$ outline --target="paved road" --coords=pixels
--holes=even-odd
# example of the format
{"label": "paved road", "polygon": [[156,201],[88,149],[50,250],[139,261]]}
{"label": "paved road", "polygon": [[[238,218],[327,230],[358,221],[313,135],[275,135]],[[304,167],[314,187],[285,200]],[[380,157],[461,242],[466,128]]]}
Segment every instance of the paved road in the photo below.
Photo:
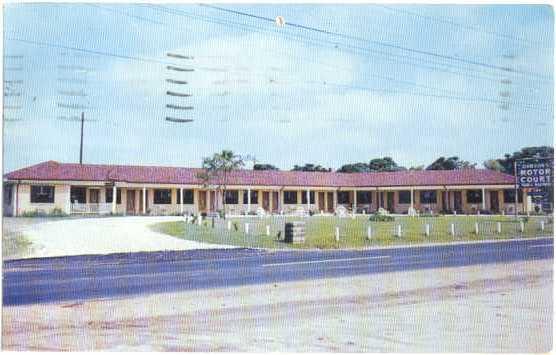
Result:
{"label": "paved road", "polygon": [[101,256],[74,256],[38,259],[4,261],[3,298],[4,305],[15,305],[131,296],[135,295],[275,282],[346,276],[408,270],[460,266],[491,263],[553,258],[553,237],[494,242],[366,250],[316,251],[285,251],[269,252],[251,249],[205,250],[141,253],[114,254]]}

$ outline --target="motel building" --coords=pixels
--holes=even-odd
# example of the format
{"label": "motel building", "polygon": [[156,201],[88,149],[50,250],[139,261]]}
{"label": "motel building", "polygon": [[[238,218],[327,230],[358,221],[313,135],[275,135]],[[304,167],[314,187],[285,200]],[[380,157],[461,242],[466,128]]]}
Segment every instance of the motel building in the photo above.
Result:
{"label": "motel building", "polygon": [[[412,208],[419,212],[474,214],[481,210],[497,214],[513,214],[515,206],[515,180],[513,176],[485,169],[465,169],[448,171],[408,171],[373,173],[354,173],[240,170],[228,174],[225,199],[226,213],[230,215],[259,214],[287,214],[312,211],[316,213],[333,214],[343,205],[345,211],[359,213],[372,213],[381,208],[396,214],[406,214]],[[48,161],[8,173],[4,177],[4,216],[20,216],[30,212],[49,213],[56,211],[68,214],[164,215],[209,214],[222,210],[223,202],[217,186],[205,184],[198,176],[203,169],[168,167],[77,164]],[[525,191],[518,190],[518,213],[528,213],[532,205]]]}

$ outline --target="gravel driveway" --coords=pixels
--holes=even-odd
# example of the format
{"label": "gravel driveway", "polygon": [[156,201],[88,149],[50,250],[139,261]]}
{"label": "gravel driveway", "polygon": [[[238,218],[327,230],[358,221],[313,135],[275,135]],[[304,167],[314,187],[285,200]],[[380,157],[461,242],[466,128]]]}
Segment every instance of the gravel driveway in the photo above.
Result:
{"label": "gravel driveway", "polygon": [[180,220],[182,217],[161,217],[112,217],[68,219],[49,221],[42,223],[33,223],[15,218],[5,218],[4,229],[16,230],[24,235],[32,244],[32,250],[24,258],[93,254],[104,254],[126,252],[219,248],[227,247],[178,239],[152,231],[148,226],[159,222]]}

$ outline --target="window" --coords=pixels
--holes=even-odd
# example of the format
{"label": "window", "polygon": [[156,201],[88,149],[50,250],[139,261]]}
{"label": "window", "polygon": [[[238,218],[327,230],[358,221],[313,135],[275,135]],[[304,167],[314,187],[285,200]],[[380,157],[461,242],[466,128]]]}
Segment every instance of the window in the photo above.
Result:
{"label": "window", "polygon": [[[183,204],[193,204],[194,202],[194,194],[193,190],[188,189],[184,189],[183,192]],[[180,197],[180,189],[176,189],[176,202],[177,204],[181,204]]]}
{"label": "window", "polygon": [[466,193],[468,203],[482,203],[482,191],[480,190],[468,190]]}
{"label": "window", "polygon": [[[111,188],[106,188],[106,195],[105,193],[106,199],[106,203],[112,203],[113,201],[113,189]],[[116,202],[117,204],[121,204],[121,189],[117,188],[117,195]]]}
{"label": "window", "polygon": [[298,202],[297,195],[297,191],[285,191],[283,192],[284,196],[284,204],[297,204]]}
{"label": "window", "polygon": [[12,185],[4,185],[4,192],[3,190],[4,198],[4,204],[9,205],[11,205],[12,201]]}
{"label": "window", "polygon": [[[504,198],[503,196],[504,203],[515,203],[515,189],[508,189],[503,191]],[[523,193],[521,189],[519,189],[518,192],[518,203],[522,203],[523,201]]]}
{"label": "window", "polygon": [[48,186],[43,185],[39,186],[31,186],[31,195],[30,197],[31,203],[54,203],[54,186]]}
{"label": "window", "polygon": [[[315,202],[315,193],[314,191],[310,191],[309,194],[310,200],[310,204],[314,204]],[[306,191],[302,191],[302,204],[307,204],[307,193]]]}
{"label": "window", "polygon": [[155,189],[154,192],[154,204],[171,204],[171,190],[169,189]]}
{"label": "window", "polygon": [[71,203],[79,203],[83,204],[86,203],[86,188],[84,187],[74,187],[72,186],[70,190],[70,197]]}
{"label": "window", "polygon": [[228,191],[225,191],[225,203],[228,204],[238,204],[239,200],[239,195],[237,190],[232,190]]}
{"label": "window", "polygon": [[405,190],[401,191],[400,190],[398,194],[399,204],[410,204],[411,202],[411,191]]}
{"label": "window", "polygon": [[357,191],[357,200],[358,204],[371,204],[372,202],[372,192],[370,191]]}
{"label": "window", "polygon": [[349,204],[349,191],[338,191],[337,194],[338,204]]}
{"label": "window", "polygon": [[[257,204],[258,202],[258,191],[253,191],[252,189],[250,193],[251,199],[251,204]],[[249,191],[245,190],[243,192],[243,204],[248,204],[248,192]]]}
{"label": "window", "polygon": [[435,204],[437,201],[436,191],[432,190],[427,190],[423,191],[420,191],[420,202],[423,204]]}

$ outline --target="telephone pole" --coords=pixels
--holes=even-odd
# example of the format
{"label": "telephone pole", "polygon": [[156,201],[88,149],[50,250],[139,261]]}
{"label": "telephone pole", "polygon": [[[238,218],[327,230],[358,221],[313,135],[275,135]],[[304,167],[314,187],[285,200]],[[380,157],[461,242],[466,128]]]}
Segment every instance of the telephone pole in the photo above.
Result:
{"label": "telephone pole", "polygon": [[80,146],[80,151],[79,160],[79,164],[82,165],[83,146],[83,139],[84,121],[84,112],[82,112],[81,115],[81,127]]}

